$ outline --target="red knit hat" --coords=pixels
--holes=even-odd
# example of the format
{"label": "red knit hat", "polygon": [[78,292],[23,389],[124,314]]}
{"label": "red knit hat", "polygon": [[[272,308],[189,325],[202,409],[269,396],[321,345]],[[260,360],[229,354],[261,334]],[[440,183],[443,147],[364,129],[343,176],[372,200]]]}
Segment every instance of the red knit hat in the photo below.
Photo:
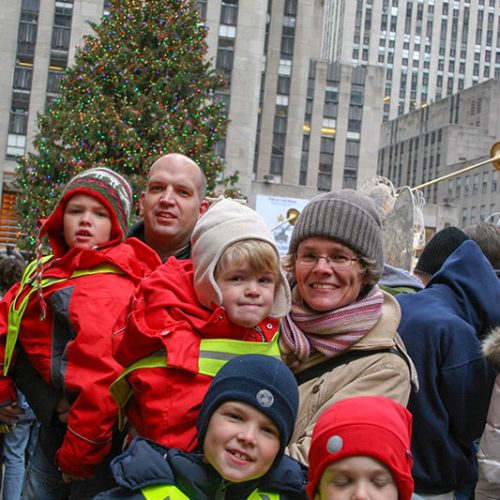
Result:
{"label": "red knit hat", "polygon": [[358,456],[367,456],[378,460],[390,469],[399,492],[399,500],[410,500],[414,487],[411,471],[413,462],[410,450],[412,418],[408,410],[397,402],[384,397],[374,396],[349,398],[334,404],[321,415],[314,427],[309,455],[309,473],[307,489],[308,496],[312,499],[324,471],[332,463],[347,457]]}

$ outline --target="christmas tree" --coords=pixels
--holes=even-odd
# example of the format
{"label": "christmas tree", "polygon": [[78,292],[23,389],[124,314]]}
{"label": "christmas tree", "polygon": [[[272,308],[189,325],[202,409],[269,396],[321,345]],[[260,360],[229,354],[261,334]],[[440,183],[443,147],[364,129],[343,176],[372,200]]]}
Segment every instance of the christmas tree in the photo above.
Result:
{"label": "christmas tree", "polygon": [[[150,165],[161,155],[168,152],[180,152],[192,158],[202,167],[207,178],[208,194],[212,194],[224,168],[222,161],[214,152],[214,145],[226,132],[227,120],[223,107],[213,100],[214,92],[224,85],[221,77],[215,73],[206,58],[207,46],[206,41],[207,27],[200,18],[192,0],[113,0],[109,15],[98,24],[91,23],[94,33],[86,37],[81,48],[77,49],[74,63],[67,71],[61,82],[61,95],[45,114],[38,116],[38,131],[33,144],[36,151],[19,159],[17,179],[22,195],[18,197],[17,210],[22,221],[23,247],[31,248],[36,240],[36,220],[50,213],[65,183],[79,171],[95,166],[106,166],[127,176],[132,183],[136,198],[141,193]],[[225,179],[226,185],[235,185],[236,174]]]}

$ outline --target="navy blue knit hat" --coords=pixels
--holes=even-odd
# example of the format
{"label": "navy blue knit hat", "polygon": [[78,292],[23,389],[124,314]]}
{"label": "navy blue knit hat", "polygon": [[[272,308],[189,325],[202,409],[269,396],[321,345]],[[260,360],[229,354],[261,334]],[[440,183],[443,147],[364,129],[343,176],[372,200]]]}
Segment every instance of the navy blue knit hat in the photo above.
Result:
{"label": "navy blue knit hat", "polygon": [[203,400],[197,421],[198,443],[202,449],[210,418],[217,408],[227,401],[237,401],[249,404],[267,416],[279,428],[280,450],[276,458],[280,459],[284,449],[291,439],[297,414],[299,398],[297,384],[292,373],[284,363],[276,358],[258,354],[249,354],[233,358],[222,367],[213,380]]}
{"label": "navy blue knit hat", "polygon": [[466,234],[457,227],[449,226],[437,232],[429,241],[425,246],[414,269],[414,273],[430,276],[436,273],[440,269],[447,258],[465,241],[469,239]]}

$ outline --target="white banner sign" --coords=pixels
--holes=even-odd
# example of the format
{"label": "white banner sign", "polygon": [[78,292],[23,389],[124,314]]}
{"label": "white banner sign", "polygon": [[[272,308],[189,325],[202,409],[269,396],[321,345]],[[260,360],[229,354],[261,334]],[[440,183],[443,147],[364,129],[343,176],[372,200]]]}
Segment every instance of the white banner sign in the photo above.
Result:
{"label": "white banner sign", "polygon": [[279,251],[282,256],[287,254],[290,238],[293,230],[293,226],[289,222],[285,222],[287,218],[287,211],[291,208],[297,209],[300,212],[310,200],[304,199],[262,195],[257,195],[256,200],[256,210],[266,223],[272,230]]}

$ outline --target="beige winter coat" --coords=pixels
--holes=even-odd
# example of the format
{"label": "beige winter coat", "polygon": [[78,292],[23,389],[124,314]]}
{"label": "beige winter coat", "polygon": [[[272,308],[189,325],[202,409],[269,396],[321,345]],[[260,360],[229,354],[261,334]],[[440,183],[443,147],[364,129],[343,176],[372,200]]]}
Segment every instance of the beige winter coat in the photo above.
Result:
{"label": "beige winter coat", "polygon": [[[408,403],[412,382],[415,390],[418,386],[416,372],[412,362],[408,357],[408,362],[400,356],[392,353],[381,353],[360,358],[339,366],[317,378],[312,379],[300,385],[299,389],[300,399],[296,427],[286,453],[307,465],[307,459],[313,428],[321,413],[335,402],[349,397],[373,395],[386,396],[404,405]],[[350,350],[374,350],[397,346],[406,354],[403,343],[397,332],[400,319],[400,310],[398,302],[388,293],[384,292],[384,297],[382,317],[370,332],[361,340],[354,345]],[[323,362],[327,359],[318,353],[304,368]]]}
{"label": "beige winter coat", "polygon": [[[490,402],[486,426],[481,439],[478,455],[479,476],[479,480],[476,487],[476,500],[496,500],[500,499],[500,374],[497,375]],[[483,351],[485,356],[488,360],[496,369],[500,369],[500,327],[496,327],[486,339],[483,345]]]}

